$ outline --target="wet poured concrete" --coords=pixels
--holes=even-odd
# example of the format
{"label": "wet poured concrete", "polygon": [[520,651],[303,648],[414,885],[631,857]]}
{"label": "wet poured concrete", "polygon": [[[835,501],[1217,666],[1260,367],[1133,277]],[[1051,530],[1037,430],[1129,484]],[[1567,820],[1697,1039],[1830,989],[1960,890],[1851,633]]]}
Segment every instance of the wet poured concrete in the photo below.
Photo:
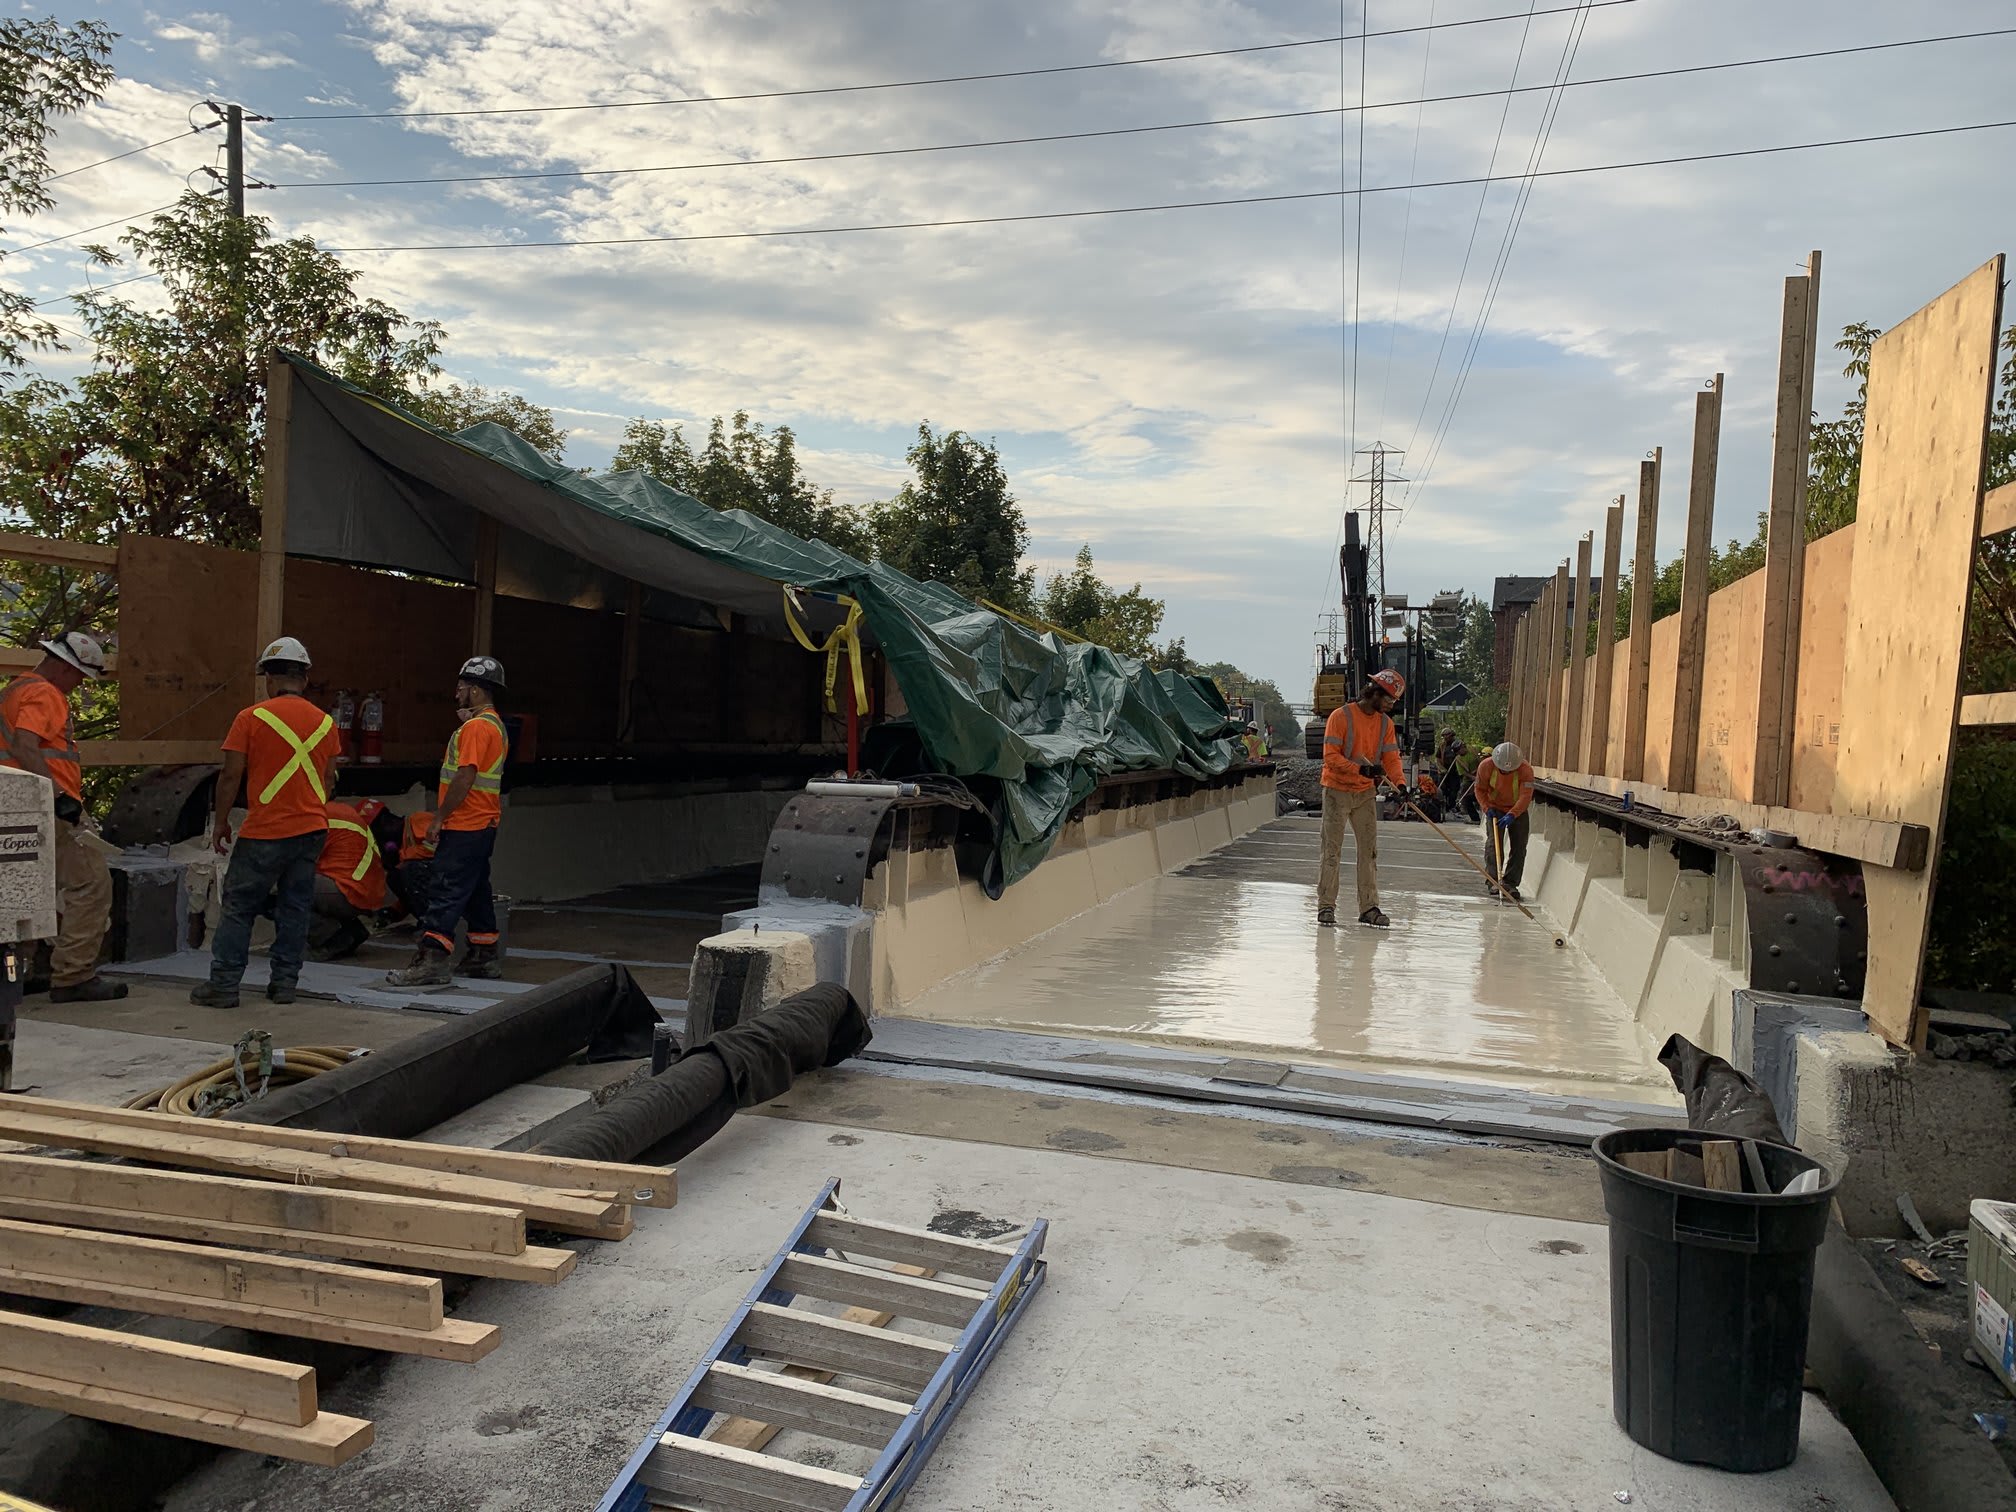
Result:
{"label": "wet poured concrete", "polygon": [[[1314,888],[1320,846],[1314,818],[1279,820],[1176,874],[1153,880],[994,961],[930,990],[903,1008],[902,1014],[936,1021],[1184,1043],[1623,1101],[1677,1101],[1625,1005],[1573,944],[1556,947],[1557,923],[1535,905],[1536,922],[1486,896],[1480,878],[1432,831],[1417,822],[1380,824],[1380,883],[1392,929],[1316,926]],[[1348,918],[1355,856],[1346,845],[1341,910]],[[1474,856],[1480,840],[1474,826],[1443,827]]]}

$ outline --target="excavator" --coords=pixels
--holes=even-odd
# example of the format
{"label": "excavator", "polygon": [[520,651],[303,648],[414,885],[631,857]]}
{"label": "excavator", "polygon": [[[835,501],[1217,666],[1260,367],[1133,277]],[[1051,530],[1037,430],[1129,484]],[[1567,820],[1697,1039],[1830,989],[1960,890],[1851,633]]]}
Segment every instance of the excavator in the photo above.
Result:
{"label": "excavator", "polygon": [[1428,653],[1418,625],[1408,627],[1400,641],[1387,640],[1374,626],[1383,613],[1370,584],[1370,549],[1361,540],[1358,511],[1347,512],[1339,562],[1345,646],[1321,646],[1312,698],[1313,718],[1304,725],[1305,755],[1312,760],[1322,760],[1325,721],[1330,713],[1349,700],[1372,674],[1386,667],[1400,672],[1406,681],[1406,694],[1393,715],[1409,770],[1433,743],[1433,729],[1421,710],[1429,681]]}

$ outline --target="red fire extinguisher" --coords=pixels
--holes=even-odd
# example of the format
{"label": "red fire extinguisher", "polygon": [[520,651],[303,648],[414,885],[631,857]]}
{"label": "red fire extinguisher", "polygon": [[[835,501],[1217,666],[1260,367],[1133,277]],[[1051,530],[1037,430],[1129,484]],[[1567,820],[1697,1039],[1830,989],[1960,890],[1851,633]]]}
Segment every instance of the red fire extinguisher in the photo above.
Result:
{"label": "red fire extinguisher", "polygon": [[356,733],[357,711],[355,700],[350,690],[344,689],[338,692],[334,717],[340,739],[341,753],[338,758],[338,762],[347,762],[353,759],[356,748]]}
{"label": "red fire extinguisher", "polygon": [[361,761],[366,764],[382,764],[384,714],[382,698],[378,692],[372,692],[364,699],[361,710]]}

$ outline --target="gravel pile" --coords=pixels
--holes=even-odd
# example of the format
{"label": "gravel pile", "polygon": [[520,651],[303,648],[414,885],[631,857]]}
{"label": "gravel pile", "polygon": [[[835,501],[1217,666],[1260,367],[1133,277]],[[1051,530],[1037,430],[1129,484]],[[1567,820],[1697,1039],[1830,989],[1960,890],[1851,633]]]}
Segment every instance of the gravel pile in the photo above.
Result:
{"label": "gravel pile", "polygon": [[1277,812],[1287,813],[1297,806],[1315,809],[1321,809],[1322,799],[1320,777],[1323,763],[1300,758],[1278,755],[1274,758],[1277,769]]}

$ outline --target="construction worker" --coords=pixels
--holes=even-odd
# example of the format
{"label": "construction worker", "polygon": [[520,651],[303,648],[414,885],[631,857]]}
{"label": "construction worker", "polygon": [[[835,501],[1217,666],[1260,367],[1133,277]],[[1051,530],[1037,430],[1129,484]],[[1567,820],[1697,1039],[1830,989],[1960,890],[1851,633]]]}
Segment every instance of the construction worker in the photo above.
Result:
{"label": "construction worker", "polygon": [[[87,632],[71,631],[39,643],[44,656],[33,670],[14,678],[0,695],[0,736],[5,742],[4,765],[49,779],[54,789],[56,882],[58,891],[58,932],[51,951],[47,982],[55,1003],[123,1000],[128,988],[99,977],[95,966],[109,923],[113,889],[109,869],[102,853],[84,839],[81,767],[69,697],[83,682],[104,676],[106,659],[101,644]],[[27,990],[39,990],[40,983],[31,981]]]}
{"label": "construction worker", "polygon": [[433,822],[432,810],[423,809],[405,817],[394,838],[388,840],[380,830],[380,821],[374,821],[373,828],[379,835],[381,853],[387,866],[387,882],[396,901],[417,920],[425,913],[431,888],[432,864],[437,847],[429,837]]}
{"label": "construction worker", "polygon": [[327,962],[353,954],[370,936],[363,917],[384,908],[387,874],[371,825],[384,806],[375,800],[360,800],[354,805],[333,798],[323,806],[329,831],[314,881],[313,917],[308,946],[310,959]]}
{"label": "construction worker", "polygon": [[1245,725],[1243,740],[1247,760],[1256,762],[1265,759],[1266,753],[1265,744],[1255,723],[1250,722]]}
{"label": "construction worker", "polygon": [[[284,635],[266,646],[256,665],[266,684],[267,699],[238,712],[223,743],[223,769],[217,781],[212,839],[215,850],[230,855],[221,893],[222,916],[213,940],[209,979],[191,991],[190,1001],[206,1007],[234,1008],[248,960],[252,921],[271,904],[276,933],[269,954],[268,1000],[292,1004],[307,944],[318,862],[328,837],[327,804],[331,770],[342,747],[333,716],[304,697],[311,660],[304,644]],[[247,816],[233,845],[229,818],[243,788]]]}
{"label": "construction worker", "polygon": [[[1508,741],[1495,746],[1488,759],[1479,763],[1474,790],[1487,829],[1486,862],[1491,879],[1490,889],[1516,900],[1521,897],[1519,890],[1530,830],[1528,812],[1534,793],[1534,772],[1516,744]],[[1498,856],[1504,856],[1501,875]]]}
{"label": "construction worker", "polygon": [[437,805],[422,837],[435,846],[429,892],[416,955],[407,967],[387,974],[389,986],[426,989],[449,985],[456,973],[452,966],[456,927],[467,919],[469,948],[459,975],[490,980],[502,975],[497,960],[498,927],[490,881],[490,864],[501,814],[502,776],[510,742],[493,701],[506,687],[504,668],[494,657],[476,656],[463,663],[455,689],[460,723],[449,740],[440,773]]}
{"label": "construction worker", "polygon": [[1384,668],[1368,679],[1356,702],[1335,708],[1326,720],[1321,781],[1323,796],[1320,867],[1317,892],[1319,925],[1334,926],[1344,833],[1348,826],[1356,840],[1355,880],[1360,923],[1386,928],[1391,920],[1380,910],[1376,872],[1377,783],[1382,778],[1396,789],[1406,790],[1397,734],[1389,713],[1405,690],[1405,679],[1396,671]]}

